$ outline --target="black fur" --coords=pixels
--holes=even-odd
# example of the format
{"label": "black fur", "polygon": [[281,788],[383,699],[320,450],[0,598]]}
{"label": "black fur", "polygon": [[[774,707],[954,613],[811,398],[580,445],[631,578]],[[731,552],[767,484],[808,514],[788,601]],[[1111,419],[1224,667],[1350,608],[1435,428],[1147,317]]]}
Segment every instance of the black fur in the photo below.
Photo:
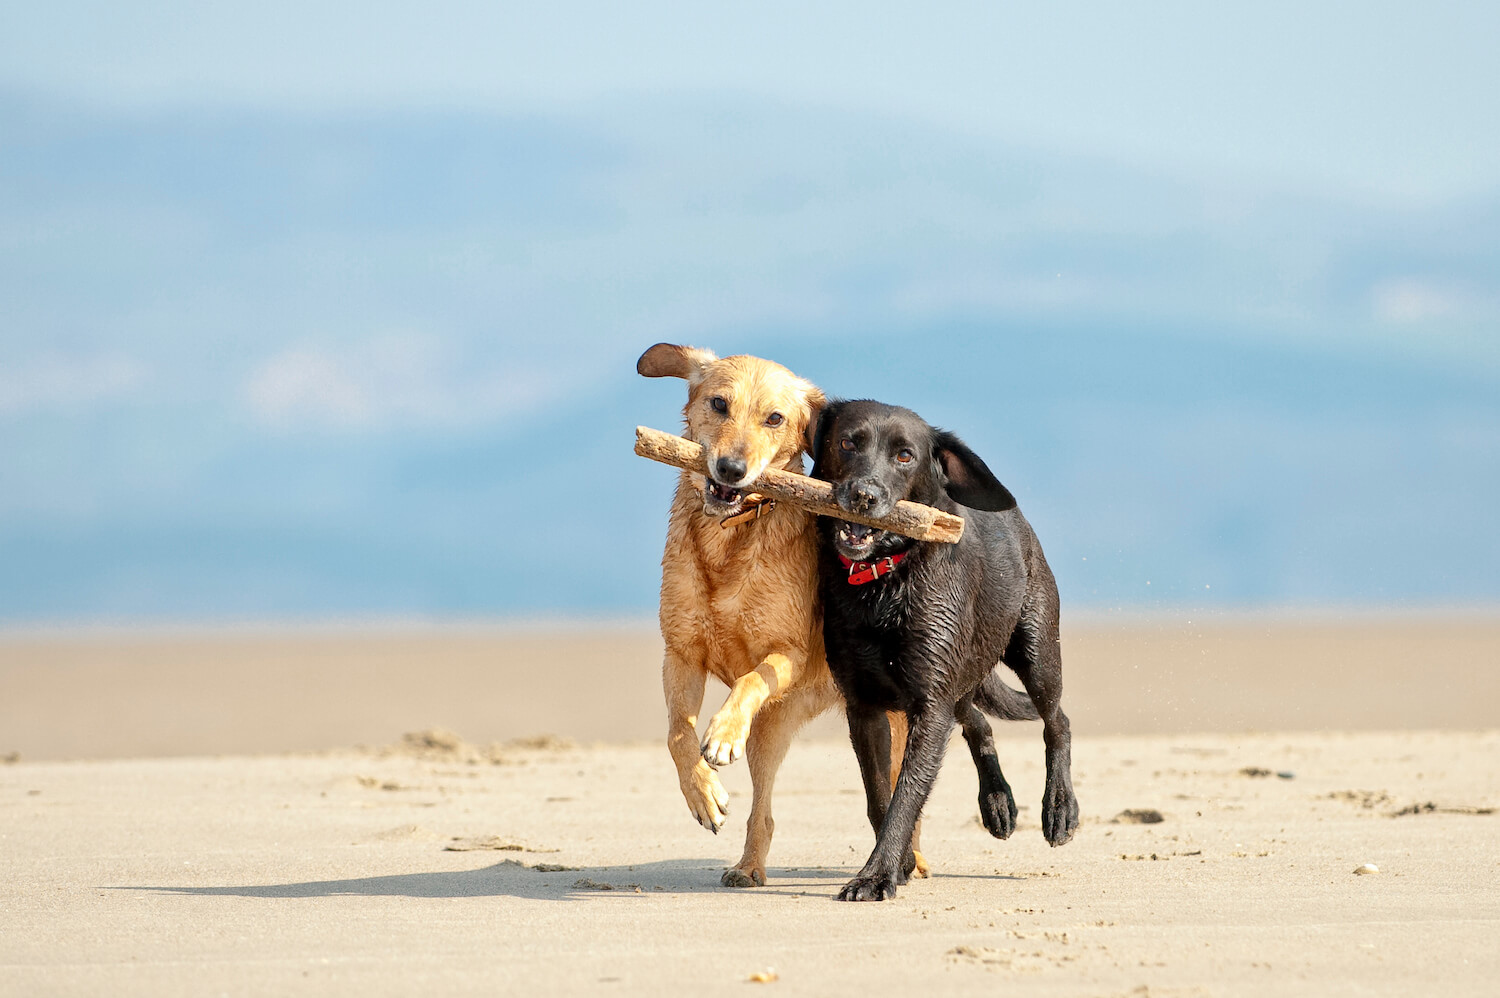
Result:
{"label": "black fur", "polygon": [[[840,891],[840,900],[878,900],[893,896],[912,870],[911,835],[936,776],[955,720],[961,726],[980,777],[979,806],[983,824],[995,837],[1007,838],[1015,828],[1016,806],[997,759],[985,711],[1003,719],[1042,718],[1048,770],[1041,814],[1043,834],[1053,847],[1071,840],[1079,820],[1070,774],[1070,723],[1062,710],[1058,591],[1038,540],[1010,494],[978,457],[953,435],[933,428],[912,411],[870,401],[831,403],[821,414],[815,442],[813,475],[833,483],[835,499],[843,509],[881,516],[905,498],[964,515],[967,527],[959,544],[920,542],[882,531],[868,532],[831,518],[820,518],[820,582],[828,663],[845,698],[851,737],[860,766],[877,843],[862,871]],[[908,740],[894,795],[889,781],[887,708],[904,710],[910,719]],[[894,571],[864,585],[851,585],[839,554],[866,561],[906,552]],[[1020,677],[1031,702],[1004,684],[992,670],[1001,661]]]}

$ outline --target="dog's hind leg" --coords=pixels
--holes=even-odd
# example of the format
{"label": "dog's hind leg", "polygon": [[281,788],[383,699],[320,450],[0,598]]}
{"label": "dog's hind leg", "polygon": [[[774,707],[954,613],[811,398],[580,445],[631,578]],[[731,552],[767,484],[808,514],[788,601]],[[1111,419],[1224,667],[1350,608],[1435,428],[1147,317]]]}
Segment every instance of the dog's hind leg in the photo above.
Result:
{"label": "dog's hind leg", "polygon": [[[908,727],[905,713],[901,711],[888,711],[887,715],[890,731],[890,785],[894,786],[898,781],[904,754]],[[930,866],[921,851],[920,843],[921,823],[920,817],[914,826],[911,844],[913,867],[910,875],[917,878],[926,878],[930,876]]]}
{"label": "dog's hind leg", "polygon": [[701,756],[696,730],[697,717],[705,694],[706,670],[689,662],[686,656],[669,646],[664,659],[663,680],[669,727],[667,743],[678,772],[680,787],[689,808],[698,823],[716,834],[726,819],[728,811],[728,795],[714,772]]}
{"label": "dog's hind leg", "polygon": [[1071,730],[1069,720],[1061,708],[1062,668],[1060,645],[1055,613],[1050,619],[1026,613],[1016,629],[1002,659],[1020,678],[1043,720],[1047,773],[1041,815],[1044,837],[1054,848],[1071,840],[1078,826],[1078,805],[1071,781]]}
{"label": "dog's hind leg", "polygon": [[756,715],[747,741],[746,756],[753,787],[751,809],[747,825],[744,851],[738,863],[723,874],[723,886],[740,888],[765,885],[766,881],[766,862],[774,830],[772,795],[777,772],[796,733],[806,722],[832,704],[832,691],[798,690],[785,697],[767,702]]}
{"label": "dog's hind leg", "polygon": [[1011,788],[1003,776],[994,745],[991,728],[972,698],[965,698],[955,708],[955,717],[961,726],[978,774],[979,784],[978,798],[980,815],[985,828],[996,838],[1004,839],[1009,837],[1016,828],[1017,808]]}

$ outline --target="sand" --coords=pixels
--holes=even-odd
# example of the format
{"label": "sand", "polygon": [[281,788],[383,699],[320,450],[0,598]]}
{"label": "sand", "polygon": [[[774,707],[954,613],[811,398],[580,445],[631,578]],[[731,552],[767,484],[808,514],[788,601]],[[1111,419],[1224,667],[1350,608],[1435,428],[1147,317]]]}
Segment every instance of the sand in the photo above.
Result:
{"label": "sand", "polygon": [[[585,742],[660,739],[665,726],[660,683],[661,641],[652,622],[630,626],[543,628],[385,626],[283,630],[0,633],[0,756],[13,751],[30,760],[310,751],[388,742],[405,731],[443,725],[480,742],[552,733]],[[1098,735],[1241,731],[1448,729],[1472,730],[1496,726],[1500,684],[1500,614],[1369,616],[1339,619],[1234,618],[1064,621],[1065,703],[1078,733]],[[813,737],[844,738],[843,720],[831,715],[810,728]],[[711,680],[710,706],[722,699],[724,688]]]}
{"label": "sand", "polygon": [[[1473,620],[1447,624],[1233,624],[1247,630],[1182,640],[1154,625],[1074,637],[1075,775],[1084,821],[1073,844],[1049,850],[1036,821],[1044,771],[1038,724],[1003,727],[998,751],[1024,810],[1012,840],[993,841],[976,822],[974,770],[957,744],[926,812],[923,843],[936,873],[883,904],[842,905],[830,899],[871,848],[853,759],[845,741],[817,736],[796,743],[779,780],[770,885],[746,892],[719,887],[719,871],[739,854],[749,786],[742,763],[724,770],[734,813],[717,838],[689,819],[663,746],[616,736],[537,747],[487,742],[610,714],[613,645],[639,641],[641,695],[612,701],[659,716],[648,635],[511,636],[510,643],[553,664],[534,694],[513,670],[492,685],[431,691],[474,668],[501,634],[355,635],[308,635],[168,636],[12,637],[1,649],[0,751],[26,749],[0,771],[0,994],[653,994],[677,990],[801,994],[1235,995],[1494,994],[1500,952],[1500,732],[1493,729],[1495,627]],[[386,645],[388,689],[351,688],[350,700],[398,723],[373,745],[426,722],[504,716],[459,745],[440,738],[386,749],[284,752],[318,738],[315,717],[365,671],[361,641]],[[282,754],[183,756],[151,727],[180,733],[181,745],[241,744]],[[45,759],[85,743],[100,757],[145,744],[157,758]],[[49,722],[86,725],[89,741],[41,738]],[[1425,672],[1404,686],[1402,656],[1427,649]],[[357,713],[330,707],[323,749]],[[247,728],[279,706],[286,723],[253,739]],[[144,689],[136,669],[193,682]],[[1285,722],[1276,733],[1242,733],[1244,718]],[[1089,640],[1114,658],[1113,672],[1090,667]],[[254,652],[267,669],[224,685]],[[1158,810],[1160,823],[1115,821],[1126,810]],[[207,710],[221,721],[176,720],[175,713]],[[426,670],[418,681],[398,674],[419,657]],[[1217,650],[1204,664],[1193,641]]]}
{"label": "sand", "polygon": [[[975,822],[975,778],[960,749],[951,756],[925,820],[925,843],[937,875],[884,904],[841,905],[830,898],[870,848],[850,752],[841,742],[800,742],[781,775],[771,884],[748,892],[718,887],[719,870],[737,855],[741,823],[715,838],[692,824],[655,745],[510,752],[502,764],[359,754],[18,764],[0,768],[0,830],[4,859],[0,992],[7,994],[472,994],[721,992],[773,968],[776,993],[1175,994],[1492,994],[1500,967],[1500,817],[1458,810],[1500,806],[1500,735],[1441,733],[1080,738],[1075,772],[1085,820],[1073,844],[1049,850],[1037,826],[1042,750],[1037,738],[1005,738],[999,751],[1026,811],[1012,841],[992,841]],[[1159,824],[1111,824],[1110,818],[1131,807],[1160,810]],[[743,766],[729,771],[736,819],[746,806]],[[1242,775],[1245,767],[1294,772],[1293,779]],[[1354,875],[1361,863],[1376,863],[1380,874]]]}

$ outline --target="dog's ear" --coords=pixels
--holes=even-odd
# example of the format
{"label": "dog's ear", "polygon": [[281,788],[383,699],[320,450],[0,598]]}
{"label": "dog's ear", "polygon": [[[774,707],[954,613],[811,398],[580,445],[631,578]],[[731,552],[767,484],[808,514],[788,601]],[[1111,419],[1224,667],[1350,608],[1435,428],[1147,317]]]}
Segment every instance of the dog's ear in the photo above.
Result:
{"label": "dog's ear", "polygon": [[696,385],[701,378],[703,368],[718,359],[714,353],[708,350],[694,347],[664,343],[657,343],[645,351],[637,361],[637,370],[640,375],[653,378],[664,377],[677,377],[689,381],[690,385]]}
{"label": "dog's ear", "polygon": [[980,510],[997,512],[1013,509],[1017,504],[1013,496],[996,478],[984,462],[955,435],[946,431],[934,430],[934,454],[945,475],[945,489],[949,496],[963,505]]}
{"label": "dog's ear", "polygon": [[821,422],[822,414],[828,406],[828,400],[822,391],[808,383],[804,398],[807,409],[807,417],[803,433],[803,449],[816,460],[817,429]]}
{"label": "dog's ear", "polygon": [[814,462],[811,471],[811,477],[821,478],[821,459],[826,438],[845,402],[837,400],[826,402],[815,422],[811,424],[811,438],[808,451]]}

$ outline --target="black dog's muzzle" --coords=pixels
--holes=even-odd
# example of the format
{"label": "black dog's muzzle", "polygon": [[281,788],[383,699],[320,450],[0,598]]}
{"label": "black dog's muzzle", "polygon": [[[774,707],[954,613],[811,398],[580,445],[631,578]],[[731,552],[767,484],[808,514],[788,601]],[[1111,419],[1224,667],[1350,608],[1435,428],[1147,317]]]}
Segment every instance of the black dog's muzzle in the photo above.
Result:
{"label": "black dog's muzzle", "polygon": [[867,481],[856,482],[841,483],[835,491],[835,498],[841,508],[847,511],[869,516],[879,517],[887,515],[895,505],[890,501],[888,492],[880,485]]}

